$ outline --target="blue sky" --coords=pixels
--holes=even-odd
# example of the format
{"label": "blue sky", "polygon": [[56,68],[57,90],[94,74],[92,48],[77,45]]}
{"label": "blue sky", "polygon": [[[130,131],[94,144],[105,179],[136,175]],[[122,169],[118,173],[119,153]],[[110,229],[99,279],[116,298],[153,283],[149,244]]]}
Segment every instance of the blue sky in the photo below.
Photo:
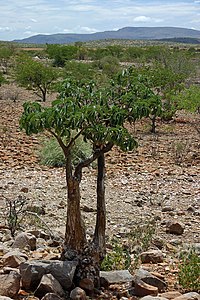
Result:
{"label": "blue sky", "polygon": [[137,27],[143,27],[168,26],[190,28],[200,30],[200,0],[167,0],[165,1],[159,0],[105,0],[30,0],[0,0],[0,35],[0,40],[10,40],[23,38],[38,34],[69,33],[90,33],[108,30],[116,30],[120,28],[128,26]]}

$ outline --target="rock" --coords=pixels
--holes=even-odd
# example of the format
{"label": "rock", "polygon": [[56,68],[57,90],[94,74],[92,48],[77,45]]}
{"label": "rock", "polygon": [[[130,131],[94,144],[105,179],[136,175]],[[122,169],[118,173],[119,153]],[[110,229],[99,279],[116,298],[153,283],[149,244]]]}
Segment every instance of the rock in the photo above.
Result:
{"label": "rock", "polygon": [[83,278],[85,279],[81,279],[81,281],[79,283],[79,287],[85,290],[86,292],[90,292],[90,293],[94,291],[94,282],[89,278]]}
{"label": "rock", "polygon": [[140,255],[142,263],[159,263],[163,262],[163,253],[159,250],[148,250],[150,251],[142,252]]}
{"label": "rock", "polygon": [[162,208],[162,212],[170,212],[174,210],[172,206],[167,206],[169,205],[165,206]]}
{"label": "rock", "polygon": [[4,296],[1,296],[0,294],[0,300],[12,300],[12,298]]}
{"label": "rock", "polygon": [[34,293],[36,297],[42,298],[45,294],[49,293],[53,293],[60,296],[60,297],[64,297],[65,295],[65,293],[62,287],[58,281],[50,274],[44,274],[42,278],[39,285]]}
{"label": "rock", "polygon": [[12,271],[8,274],[6,274],[0,275],[0,294],[1,296],[14,297],[17,295],[20,288],[20,281],[21,277],[20,274],[14,271]]}
{"label": "rock", "polygon": [[149,272],[141,268],[137,270],[136,271],[134,278],[134,282],[138,282],[136,281],[141,280],[147,284],[151,285],[152,286],[157,287],[159,292],[163,292],[166,289],[167,285],[164,281],[154,275],[153,275]]}
{"label": "rock", "polygon": [[77,287],[71,291],[70,295],[70,299],[75,300],[87,300],[86,294],[84,290],[79,287]]}
{"label": "rock", "polygon": [[27,206],[27,209],[26,207],[27,211],[29,211],[35,213],[39,215],[45,215],[46,214],[45,210],[43,206],[33,205],[29,206]]}
{"label": "rock", "polygon": [[176,300],[200,300],[200,294],[199,294],[196,292],[190,292],[186,293],[182,295],[175,298],[173,299]]}
{"label": "rock", "polygon": [[152,295],[157,296],[158,294],[158,288],[154,286],[152,286],[146,283],[140,279],[137,279],[135,282],[135,295],[141,297],[148,295]]}
{"label": "rock", "polygon": [[180,296],[182,295],[180,292],[176,291],[169,291],[164,293],[163,293],[159,296],[166,298],[170,300]]}
{"label": "rock", "polygon": [[0,256],[2,256],[6,254],[8,251],[9,253],[9,248],[5,246],[5,244],[4,243],[0,243]]}
{"label": "rock", "polygon": [[29,233],[33,235],[37,238],[41,238],[45,240],[46,240],[50,239],[50,235],[46,233],[41,230],[29,230],[31,231],[26,231]]}
{"label": "rock", "polygon": [[28,261],[28,256],[26,254],[19,252],[21,251],[16,250],[6,253],[2,258],[2,262],[4,267],[6,267],[17,268],[21,263],[26,261],[27,259]]}
{"label": "rock", "polygon": [[56,294],[52,293],[48,293],[41,299],[44,300],[61,300],[63,299]]}
{"label": "rock", "polygon": [[145,296],[140,299],[141,300],[166,300],[168,299],[161,296],[152,296],[148,295],[150,296]]}
{"label": "rock", "polygon": [[164,242],[162,238],[158,237],[154,237],[152,241],[153,245],[155,245],[158,249],[162,249],[164,246]]}
{"label": "rock", "polygon": [[41,260],[33,261],[35,260],[31,261],[28,261],[24,263],[22,263],[19,267],[22,278],[22,287],[26,290],[28,290],[36,288],[40,282],[42,276],[49,273],[55,277],[64,289],[67,289],[71,287],[73,279],[77,264],[77,262],[71,261],[61,261],[57,260],[53,261],[49,260]]}
{"label": "rock", "polygon": [[133,277],[128,270],[118,270],[114,271],[101,271],[100,274],[100,278],[102,282],[102,279],[109,283],[108,284],[120,283],[131,282],[133,279]]}
{"label": "rock", "polygon": [[168,222],[166,225],[166,232],[172,234],[182,235],[184,231],[184,226],[181,222],[173,221],[172,222]]}
{"label": "rock", "polygon": [[23,232],[23,233],[18,234],[15,239],[14,244],[13,242],[12,248],[16,248],[23,249],[27,248],[31,250],[35,250],[36,248],[36,237],[33,235],[27,232]]}

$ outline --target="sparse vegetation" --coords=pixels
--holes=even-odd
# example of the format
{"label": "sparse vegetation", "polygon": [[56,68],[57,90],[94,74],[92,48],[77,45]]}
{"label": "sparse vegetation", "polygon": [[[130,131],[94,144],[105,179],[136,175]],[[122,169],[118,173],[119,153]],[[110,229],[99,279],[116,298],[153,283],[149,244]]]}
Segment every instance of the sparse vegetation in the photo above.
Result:
{"label": "sparse vegetation", "polygon": [[193,291],[200,292],[200,257],[198,253],[193,249],[191,249],[188,253],[182,254],[181,261],[181,262],[179,266],[179,274],[178,272],[179,279],[179,283],[183,288],[184,290],[189,291]]}

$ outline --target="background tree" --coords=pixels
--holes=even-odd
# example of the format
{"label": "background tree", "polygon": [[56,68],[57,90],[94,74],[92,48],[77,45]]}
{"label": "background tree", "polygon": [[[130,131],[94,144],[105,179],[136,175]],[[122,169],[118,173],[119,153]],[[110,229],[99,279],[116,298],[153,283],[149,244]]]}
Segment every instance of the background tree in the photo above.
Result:
{"label": "background tree", "polygon": [[14,54],[15,53],[15,49],[13,45],[4,45],[0,47],[0,63],[2,70],[4,74],[7,74],[8,72],[9,63],[11,58]]}
{"label": "background tree", "polygon": [[46,101],[47,93],[51,91],[53,85],[56,81],[58,77],[58,73],[53,67],[46,65],[45,66],[43,62],[36,61],[26,56],[21,56],[23,57],[18,58],[16,65],[15,72],[15,77],[17,82],[22,86],[28,89],[33,90],[35,94],[45,102]]}

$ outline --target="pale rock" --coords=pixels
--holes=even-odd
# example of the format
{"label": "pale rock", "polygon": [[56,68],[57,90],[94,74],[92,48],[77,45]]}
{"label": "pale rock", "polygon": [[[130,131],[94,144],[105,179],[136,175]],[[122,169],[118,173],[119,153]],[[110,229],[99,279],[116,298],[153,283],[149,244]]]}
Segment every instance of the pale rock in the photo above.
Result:
{"label": "pale rock", "polygon": [[108,284],[120,283],[131,282],[133,279],[133,277],[128,270],[116,270],[114,271],[101,271],[100,273],[100,277],[101,281],[103,279],[108,282]]}
{"label": "pale rock", "polygon": [[62,298],[56,294],[52,293],[48,293],[40,300],[61,300],[64,298]]}
{"label": "pale rock", "polygon": [[166,300],[168,299],[161,296],[154,296],[148,295],[150,296],[145,296],[139,299],[142,300]]}
{"label": "pale rock", "polygon": [[41,298],[45,296],[45,294],[49,293],[53,293],[59,295],[60,297],[64,297],[65,295],[65,293],[62,287],[58,281],[50,274],[44,274],[34,294],[36,295],[34,296]]}
{"label": "pale rock", "polygon": [[31,250],[35,250],[36,248],[36,237],[33,235],[27,232],[23,232],[19,234],[16,237],[12,246],[12,248],[16,248],[23,249],[27,248]]}
{"label": "pale rock", "polygon": [[14,271],[12,271],[8,274],[6,274],[0,275],[0,294],[1,296],[14,297],[17,295],[20,288],[20,281],[21,277],[20,274]]}
{"label": "pale rock", "polygon": [[180,292],[176,291],[169,291],[164,293],[163,293],[159,296],[166,298],[170,300],[180,296],[182,295]]}
{"label": "pale rock", "polygon": [[87,300],[86,294],[84,290],[79,287],[77,287],[73,289],[70,294],[70,299],[75,300]]}
{"label": "pale rock", "polygon": [[1,296],[0,294],[0,300],[14,300],[12,298],[5,296]]}
{"label": "pale rock", "polygon": [[190,292],[186,293],[182,295],[175,298],[173,299],[176,300],[200,300],[200,294],[199,294],[196,292]]}
{"label": "pale rock", "polygon": [[148,250],[150,251],[142,252],[140,255],[142,263],[159,263],[163,262],[164,256],[163,258],[163,253],[159,250]]}

